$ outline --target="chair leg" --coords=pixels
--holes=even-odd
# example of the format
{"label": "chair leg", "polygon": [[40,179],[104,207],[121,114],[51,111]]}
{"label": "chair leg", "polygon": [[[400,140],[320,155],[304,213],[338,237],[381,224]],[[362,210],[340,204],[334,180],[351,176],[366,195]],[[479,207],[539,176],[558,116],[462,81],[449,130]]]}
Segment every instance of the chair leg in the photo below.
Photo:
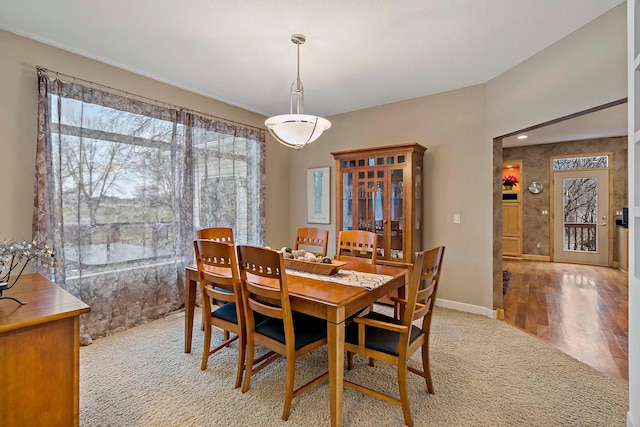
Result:
{"label": "chair leg", "polygon": [[293,391],[295,375],[295,354],[294,356],[286,358],[287,367],[286,378],[286,384],[285,399],[282,418],[285,421],[287,421],[290,413],[290,410],[293,397]]}
{"label": "chair leg", "polygon": [[[225,330],[223,330],[223,341],[225,341],[229,340],[230,335],[229,331]],[[228,348],[230,343],[226,345]]]}
{"label": "chair leg", "polygon": [[245,370],[242,391],[244,393],[249,390],[250,384],[250,380],[253,373],[253,364],[255,349],[254,340],[252,334],[246,334],[248,335],[246,344],[247,348],[246,356],[244,366],[245,364]]}
{"label": "chair leg", "polygon": [[[207,311],[206,313],[204,301],[202,301],[201,304],[201,331],[203,331],[205,330],[205,326]],[[212,313],[208,313],[209,315]]]}
{"label": "chair leg", "polygon": [[401,404],[406,426],[412,427],[413,425],[409,405],[407,383],[407,361],[405,360],[398,363],[398,381]]}
{"label": "chair leg", "polygon": [[422,356],[424,376],[426,380],[427,389],[430,394],[434,394],[434,388],[433,384],[430,369],[429,350],[428,341],[428,337],[427,340],[422,347]]}
{"label": "chair leg", "polygon": [[353,368],[353,361],[354,353],[352,352],[347,352],[347,368],[348,370],[352,370]]}
{"label": "chair leg", "polygon": [[212,333],[211,330],[211,326],[208,321],[208,319],[204,319],[204,330],[205,334],[204,341],[202,358],[201,363],[201,370],[206,370],[211,350],[211,337]]}
{"label": "chair leg", "polygon": [[239,342],[238,347],[238,362],[236,379],[235,386],[236,389],[240,387],[242,382],[243,373],[245,369],[245,365],[246,339],[243,332],[241,332],[238,342]]}
{"label": "chair leg", "polygon": [[371,357],[370,356],[368,364],[370,367],[374,367],[375,365],[375,359]]}

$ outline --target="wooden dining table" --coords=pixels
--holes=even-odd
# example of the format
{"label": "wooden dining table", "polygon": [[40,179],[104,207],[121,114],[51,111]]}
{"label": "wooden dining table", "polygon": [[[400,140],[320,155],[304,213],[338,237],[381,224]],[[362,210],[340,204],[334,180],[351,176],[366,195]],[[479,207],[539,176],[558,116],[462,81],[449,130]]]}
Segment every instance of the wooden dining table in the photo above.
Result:
{"label": "wooden dining table", "polygon": [[[292,309],[327,321],[328,370],[329,375],[331,426],[342,426],[345,320],[373,303],[382,297],[390,294],[395,290],[399,290],[399,297],[403,295],[408,270],[401,267],[377,264],[375,265],[351,261],[342,267],[343,270],[352,270],[367,273],[378,274],[393,277],[388,281],[371,291],[361,287],[345,285],[291,274],[287,274],[287,281]],[[196,291],[198,280],[197,267],[189,264],[186,268],[185,295],[185,353],[189,353],[191,349]]]}

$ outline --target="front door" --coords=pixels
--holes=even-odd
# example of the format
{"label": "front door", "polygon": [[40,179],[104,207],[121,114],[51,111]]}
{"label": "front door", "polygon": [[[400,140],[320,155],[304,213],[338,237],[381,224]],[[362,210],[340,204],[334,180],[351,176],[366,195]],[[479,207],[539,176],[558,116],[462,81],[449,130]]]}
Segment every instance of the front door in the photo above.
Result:
{"label": "front door", "polygon": [[607,266],[609,257],[609,169],[592,169],[590,170],[567,170],[554,172],[554,261]]}

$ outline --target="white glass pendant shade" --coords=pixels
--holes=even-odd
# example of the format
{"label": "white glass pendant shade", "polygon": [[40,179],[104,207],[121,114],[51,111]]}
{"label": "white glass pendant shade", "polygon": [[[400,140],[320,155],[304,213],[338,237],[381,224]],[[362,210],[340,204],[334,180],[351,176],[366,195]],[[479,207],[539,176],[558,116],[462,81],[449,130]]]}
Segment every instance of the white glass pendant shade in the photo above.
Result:
{"label": "white glass pendant shade", "polygon": [[265,121],[265,124],[274,138],[279,142],[289,147],[299,149],[316,140],[323,132],[331,127],[330,121],[321,117],[311,115],[299,114],[285,114],[271,117]]}
{"label": "white glass pendant shade", "polygon": [[[303,34],[292,34],[291,41],[297,45],[298,57],[298,67],[297,78],[291,87],[291,97],[290,114],[279,115],[268,118],[265,123],[272,136],[280,143],[291,148],[299,149],[319,138],[323,132],[331,127],[330,121],[321,117],[303,114],[304,92],[299,73],[299,46],[307,40]],[[296,112],[294,115],[294,104],[296,107]]]}

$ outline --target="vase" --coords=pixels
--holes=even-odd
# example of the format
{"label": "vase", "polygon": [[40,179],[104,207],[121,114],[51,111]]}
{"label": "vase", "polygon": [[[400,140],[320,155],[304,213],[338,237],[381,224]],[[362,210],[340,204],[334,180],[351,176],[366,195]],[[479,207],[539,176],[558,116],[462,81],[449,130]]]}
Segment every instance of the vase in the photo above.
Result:
{"label": "vase", "polygon": [[513,185],[503,185],[505,190],[511,190],[513,189]]}

